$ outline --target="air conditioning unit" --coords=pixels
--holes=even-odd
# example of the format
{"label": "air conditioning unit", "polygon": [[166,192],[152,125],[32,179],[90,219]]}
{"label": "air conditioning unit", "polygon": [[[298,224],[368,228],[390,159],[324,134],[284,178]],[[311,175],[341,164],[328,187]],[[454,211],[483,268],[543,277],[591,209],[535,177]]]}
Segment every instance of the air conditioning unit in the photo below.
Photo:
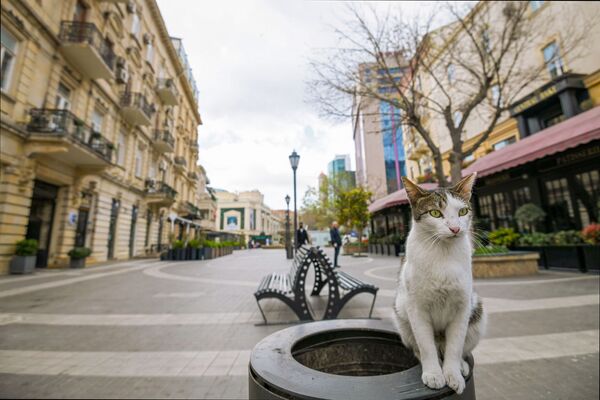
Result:
{"label": "air conditioning unit", "polygon": [[128,82],[129,78],[129,74],[127,69],[125,68],[118,68],[116,72],[116,79],[117,83],[121,84],[125,84]]}

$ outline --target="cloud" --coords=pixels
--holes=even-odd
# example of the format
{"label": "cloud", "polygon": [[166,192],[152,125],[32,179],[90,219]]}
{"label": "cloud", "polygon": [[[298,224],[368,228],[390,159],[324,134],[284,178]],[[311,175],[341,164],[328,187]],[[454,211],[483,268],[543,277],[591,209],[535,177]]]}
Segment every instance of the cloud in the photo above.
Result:
{"label": "cloud", "polygon": [[284,198],[286,194],[292,195],[292,171],[287,158],[294,148],[302,155],[298,172],[298,196],[299,202],[307,186],[316,186],[319,173],[327,170],[327,163],[337,154],[350,154],[354,160],[351,121],[336,125],[319,119],[313,107],[305,102],[305,83],[309,78],[308,59],[316,48],[325,48],[337,44],[337,38],[329,25],[344,18],[347,6],[342,2],[286,1],[235,1],[221,2],[170,0],[157,0],[170,35],[182,38],[199,90],[199,107],[204,123],[199,129],[199,162],[206,168],[212,186],[233,191],[259,189],[265,196],[265,202],[273,208],[285,208]]}

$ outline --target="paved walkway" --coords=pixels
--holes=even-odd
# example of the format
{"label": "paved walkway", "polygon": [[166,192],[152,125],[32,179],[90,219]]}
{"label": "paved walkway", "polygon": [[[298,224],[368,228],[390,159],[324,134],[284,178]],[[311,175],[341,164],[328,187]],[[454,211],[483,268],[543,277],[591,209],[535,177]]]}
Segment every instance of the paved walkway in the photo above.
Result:
{"label": "paved walkway", "polygon": [[[251,349],[261,339],[286,325],[257,326],[262,320],[252,295],[260,278],[266,273],[289,268],[283,251],[273,250],[239,251],[217,260],[188,262],[131,261],[81,270],[39,271],[34,275],[0,277],[0,397],[106,397],[247,398],[247,365]],[[479,281],[475,284],[490,314],[489,332],[475,353],[476,364],[475,375],[478,399],[590,399],[598,397],[599,325],[599,276],[543,271],[537,277]],[[399,259],[375,256],[370,258],[341,258],[343,270],[381,287],[373,315],[383,318],[390,316]],[[365,294],[356,297],[342,313],[342,317],[365,317],[368,313],[371,297]],[[294,319],[294,315],[276,301],[264,301],[266,312],[271,321],[283,323]],[[322,301],[313,299],[313,308],[318,312],[323,306]]]}

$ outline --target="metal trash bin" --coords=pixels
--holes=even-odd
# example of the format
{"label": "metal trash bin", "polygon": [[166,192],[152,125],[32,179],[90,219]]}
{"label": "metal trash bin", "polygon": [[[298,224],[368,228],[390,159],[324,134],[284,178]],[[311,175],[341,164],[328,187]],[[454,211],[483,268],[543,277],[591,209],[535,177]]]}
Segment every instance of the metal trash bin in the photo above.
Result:
{"label": "metal trash bin", "polygon": [[249,367],[249,399],[451,399],[474,400],[473,358],[469,357],[468,361],[472,372],[466,379],[466,389],[460,396],[448,387],[438,390],[429,389],[421,382],[421,366],[410,350],[403,346],[397,332],[391,323],[372,319],[350,319],[321,321],[301,324],[276,332],[259,342],[252,351]]}

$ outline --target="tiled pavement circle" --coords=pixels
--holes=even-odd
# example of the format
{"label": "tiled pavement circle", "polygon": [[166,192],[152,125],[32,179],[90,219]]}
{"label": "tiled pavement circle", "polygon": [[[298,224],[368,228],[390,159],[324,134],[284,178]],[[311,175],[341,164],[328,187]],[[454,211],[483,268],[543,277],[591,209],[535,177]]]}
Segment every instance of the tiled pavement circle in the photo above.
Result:
{"label": "tiled pavement circle", "polygon": [[[287,269],[289,265],[282,250],[251,250],[210,261],[178,262],[139,260],[82,270],[40,271],[32,276],[0,277],[0,397],[105,398],[173,397],[178,398],[245,398],[247,394],[247,366],[250,350],[262,338],[286,325],[255,326],[262,321],[252,294],[260,278],[271,271]],[[476,286],[490,312],[490,322],[487,336],[475,353],[477,399],[593,399],[598,398],[599,276],[552,271],[530,278],[477,281]],[[381,288],[374,315],[389,319],[399,259],[375,256],[367,258],[341,257],[343,268],[359,278],[376,284]],[[342,317],[362,317],[367,315],[371,297],[361,294],[349,303]],[[276,301],[265,301],[265,308],[270,320],[282,322],[295,319],[293,315]],[[312,306],[318,310],[320,305],[318,299]]]}

